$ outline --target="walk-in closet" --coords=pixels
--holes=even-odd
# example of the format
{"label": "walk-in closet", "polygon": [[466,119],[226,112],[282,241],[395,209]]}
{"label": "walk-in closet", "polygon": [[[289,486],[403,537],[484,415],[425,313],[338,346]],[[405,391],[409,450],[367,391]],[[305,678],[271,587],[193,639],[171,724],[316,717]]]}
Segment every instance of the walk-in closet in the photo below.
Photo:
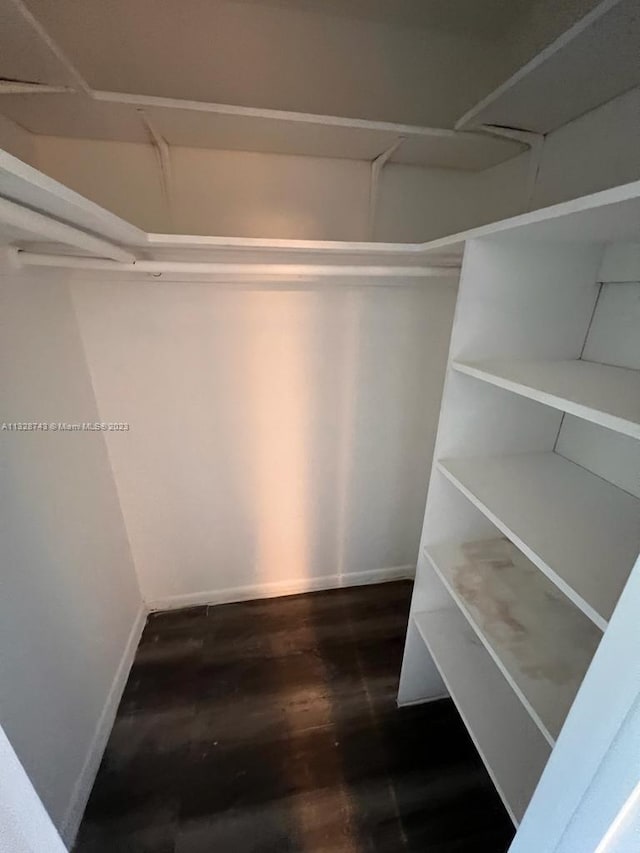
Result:
{"label": "walk-in closet", "polygon": [[367,0],[0,0],[0,853],[635,853],[640,847],[640,19],[637,0]]}

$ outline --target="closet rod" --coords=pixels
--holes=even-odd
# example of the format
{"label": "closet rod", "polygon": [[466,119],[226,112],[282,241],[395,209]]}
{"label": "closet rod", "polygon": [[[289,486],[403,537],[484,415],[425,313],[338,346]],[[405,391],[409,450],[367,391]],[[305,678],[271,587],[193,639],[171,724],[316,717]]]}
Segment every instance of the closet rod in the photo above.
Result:
{"label": "closet rod", "polygon": [[293,276],[334,277],[391,277],[414,278],[459,276],[460,266],[388,266],[296,264],[201,262],[137,260],[133,262],[123,263],[96,258],[34,253],[20,250],[16,256],[20,265],[90,270],[102,270],[116,272],[133,272],[157,274],[168,273],[199,274]]}

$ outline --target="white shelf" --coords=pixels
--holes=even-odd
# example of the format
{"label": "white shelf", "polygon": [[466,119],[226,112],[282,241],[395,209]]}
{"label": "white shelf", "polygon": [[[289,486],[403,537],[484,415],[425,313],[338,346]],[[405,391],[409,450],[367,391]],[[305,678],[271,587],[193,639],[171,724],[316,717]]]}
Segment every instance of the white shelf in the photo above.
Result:
{"label": "white shelf", "polygon": [[456,608],[416,614],[414,618],[417,629],[428,648],[509,813],[516,824],[521,820],[550,753],[549,746],[492,660]]}
{"label": "white shelf", "polygon": [[629,436],[640,439],[640,371],[580,360],[556,361],[522,361],[507,359],[470,362],[454,361],[452,366],[455,370]]}
{"label": "white shelf", "polygon": [[508,539],[500,538],[462,543],[446,543],[425,548],[425,552],[437,573],[534,721],[550,744],[554,744],[601,638],[602,634]]}
{"label": "white shelf", "polygon": [[507,536],[601,629],[605,629],[640,549],[640,500],[555,453],[529,453],[496,457],[440,460],[437,468]]}
{"label": "white shelf", "polygon": [[638,61],[638,40],[640,33],[640,17],[637,13],[637,0],[601,0],[593,9],[546,47],[464,115],[456,124],[456,128],[468,128],[486,124],[510,127],[546,134],[633,88],[640,82],[640,65]]}
{"label": "white shelf", "polygon": [[373,160],[402,137],[403,142],[391,158],[391,163],[478,171],[496,165],[520,154],[525,149],[521,143],[477,133],[327,115],[320,115],[121,93],[94,91],[91,98],[79,100],[76,93],[14,95],[4,94],[2,102],[4,114],[32,133],[148,144],[148,131],[139,110],[170,146],[222,149],[321,157]]}

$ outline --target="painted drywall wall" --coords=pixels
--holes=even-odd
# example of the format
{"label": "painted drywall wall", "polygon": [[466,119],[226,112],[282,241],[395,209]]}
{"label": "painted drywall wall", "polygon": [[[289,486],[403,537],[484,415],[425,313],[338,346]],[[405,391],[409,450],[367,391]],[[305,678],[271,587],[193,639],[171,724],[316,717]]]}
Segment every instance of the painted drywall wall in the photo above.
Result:
{"label": "painted drywall wall", "polygon": [[[49,137],[34,137],[37,153],[36,167],[130,221],[150,231],[261,237],[344,240],[367,240],[370,164],[361,161],[171,147],[172,188],[171,206],[163,196],[157,159],[151,146]],[[476,189],[476,174],[467,172],[388,165],[382,174],[374,239],[407,241],[433,238],[476,224],[476,207],[482,200]]]}
{"label": "painted drywall wall", "polygon": [[332,285],[260,290],[201,283],[143,283],[138,279],[126,282],[78,280],[72,290],[102,419],[130,422],[130,431],[106,437],[143,593],[151,605],[164,606],[247,597],[379,579],[389,576],[388,569],[412,570],[415,561],[437,419],[456,288],[451,279],[431,280],[416,287]]}
{"label": "painted drywall wall", "polygon": [[[587,360],[636,370],[640,370],[640,288],[637,283],[617,283],[606,283],[601,288],[585,342],[582,357]],[[570,415],[564,416],[555,447],[557,452],[628,492],[640,498],[640,457],[637,440]]]}
{"label": "painted drywall wall", "polygon": [[360,240],[366,239],[366,214],[369,186],[369,169],[366,163],[359,161],[223,151],[212,152],[202,149],[172,148],[173,189],[172,202],[174,221],[169,220],[170,229],[188,233],[250,234],[255,236],[278,237],[284,234],[304,238]]}
{"label": "painted drywall wall", "polygon": [[[636,180],[640,178],[640,88],[636,88],[558,129],[546,137],[539,171],[531,204],[532,210]],[[526,199],[530,154],[526,153],[512,160],[479,174],[477,188],[479,195],[476,209],[481,211],[482,221],[495,221],[523,211]]]}
{"label": "painted drywall wall", "polygon": [[[79,820],[108,732],[125,671],[119,669],[142,602],[102,432],[0,430],[0,561],[2,565],[0,608],[0,722],[56,826],[70,839]],[[97,422],[96,405],[69,294],[64,282],[56,276],[42,283],[27,275],[0,275],[0,423],[27,422]],[[117,676],[116,693],[110,692]]]}
{"label": "painted drywall wall", "polygon": [[473,226],[482,218],[483,199],[476,189],[478,173],[447,169],[429,169],[390,163],[386,165],[381,175],[379,189],[379,199],[373,236],[375,240],[394,242],[420,242],[460,231]]}
{"label": "painted drywall wall", "polygon": [[136,144],[40,137],[36,139],[38,168],[126,219],[149,231],[244,236],[358,240],[365,239],[369,169],[366,163],[357,161],[184,148],[171,148],[172,184],[173,189],[170,206],[163,194],[158,165],[153,147]]}
{"label": "painted drywall wall", "polygon": [[41,802],[4,732],[0,726],[0,853],[65,853],[66,849]]}
{"label": "painted drywall wall", "polygon": [[36,159],[36,149],[33,135],[16,124],[5,116],[0,114],[0,147],[14,156],[28,163],[34,163]]}
{"label": "painted drywall wall", "polygon": [[534,199],[534,207],[543,207],[554,203],[636,180],[640,177],[640,88],[636,88],[557,130],[546,138]]}
{"label": "painted drywall wall", "polygon": [[128,221],[148,231],[166,231],[169,225],[158,163],[153,147],[126,143],[112,143],[96,141],[63,139],[55,137],[34,136],[36,155],[31,165]]}

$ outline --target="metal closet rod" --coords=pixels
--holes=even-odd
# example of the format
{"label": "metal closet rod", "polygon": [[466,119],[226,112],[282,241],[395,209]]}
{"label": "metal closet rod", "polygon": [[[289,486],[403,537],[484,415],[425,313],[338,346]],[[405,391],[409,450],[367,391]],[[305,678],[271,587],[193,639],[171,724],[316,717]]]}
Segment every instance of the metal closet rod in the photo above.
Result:
{"label": "metal closet rod", "polygon": [[293,276],[368,278],[373,277],[391,277],[414,278],[459,276],[460,265],[434,265],[412,266],[291,264],[170,261],[136,260],[129,262],[121,262],[99,258],[37,253],[18,250],[17,259],[20,265],[88,270],[102,270],[116,272],[134,272],[155,274],[170,273],[199,274]]}

